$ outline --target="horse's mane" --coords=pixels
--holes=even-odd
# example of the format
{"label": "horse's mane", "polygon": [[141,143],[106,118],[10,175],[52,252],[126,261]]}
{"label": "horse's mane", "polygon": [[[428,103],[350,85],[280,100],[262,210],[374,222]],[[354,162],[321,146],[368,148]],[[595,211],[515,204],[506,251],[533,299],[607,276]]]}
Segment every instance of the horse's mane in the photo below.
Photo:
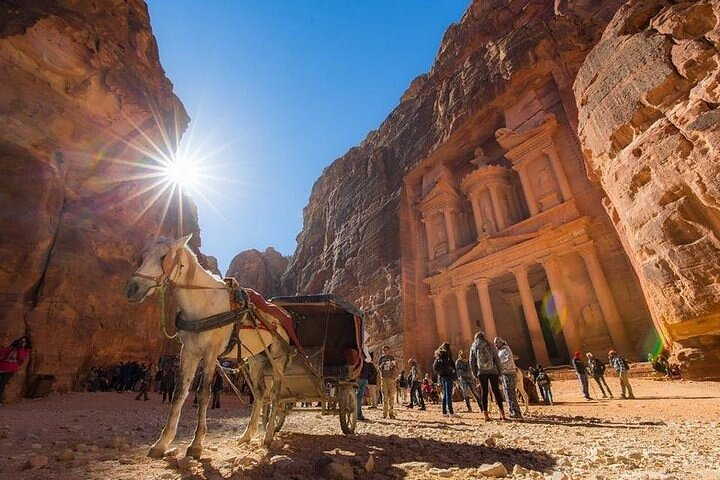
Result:
{"label": "horse's mane", "polygon": [[[195,260],[195,268],[199,267],[208,274],[214,279],[218,281],[223,281],[222,277],[208,270],[201,265],[199,260],[197,256],[193,250],[189,246],[185,245],[182,249],[190,256],[191,260]],[[161,236],[154,240],[150,242],[145,246],[141,252],[141,256],[151,248],[155,245],[160,244],[165,244],[169,246],[173,241],[173,239],[163,236]]]}

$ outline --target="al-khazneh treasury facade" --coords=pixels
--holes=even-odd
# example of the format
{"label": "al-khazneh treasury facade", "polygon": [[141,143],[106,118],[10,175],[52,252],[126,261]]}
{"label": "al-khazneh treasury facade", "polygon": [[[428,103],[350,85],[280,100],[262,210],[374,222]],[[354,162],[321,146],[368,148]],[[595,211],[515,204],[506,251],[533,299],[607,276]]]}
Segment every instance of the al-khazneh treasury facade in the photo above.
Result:
{"label": "al-khazneh treasury facade", "polygon": [[641,289],[603,206],[601,192],[586,176],[582,156],[572,129],[566,122],[562,108],[542,105],[542,99],[530,98],[522,109],[509,109],[499,116],[500,126],[473,145],[436,152],[407,174],[402,194],[401,227],[405,355],[417,357],[428,367],[434,349],[443,341],[450,341],[454,351],[467,349],[476,331],[485,330],[487,337],[504,336],[519,357],[519,365],[567,363],[573,351],[591,351],[604,358],[611,347],[631,358],[636,358],[658,340]]}

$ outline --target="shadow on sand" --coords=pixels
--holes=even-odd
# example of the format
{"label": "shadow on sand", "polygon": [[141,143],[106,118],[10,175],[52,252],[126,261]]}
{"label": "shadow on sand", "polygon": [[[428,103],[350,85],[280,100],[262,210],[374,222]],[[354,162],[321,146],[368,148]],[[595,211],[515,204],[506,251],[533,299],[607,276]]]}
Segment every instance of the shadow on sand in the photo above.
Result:
{"label": "shadow on sand", "polygon": [[[554,461],[546,452],[512,448],[504,448],[456,442],[448,442],[419,438],[404,438],[396,435],[382,436],[374,434],[345,435],[315,435],[300,433],[285,433],[280,435],[284,448],[267,452],[265,461],[242,470],[242,474],[252,478],[266,478],[283,477],[289,474],[291,478],[318,478],[326,465],[336,460],[344,459],[354,466],[356,471],[364,472],[363,467],[372,452],[375,462],[374,471],[395,478],[407,478],[409,469],[421,469],[425,471],[431,468],[446,469],[452,467],[463,469],[476,468],[482,464],[503,463],[509,471],[516,464],[532,470],[543,471],[556,465]],[[203,461],[205,472],[219,474],[209,461]],[[287,457],[286,461],[269,461],[278,455]],[[405,464],[415,462],[402,468],[399,464]]]}

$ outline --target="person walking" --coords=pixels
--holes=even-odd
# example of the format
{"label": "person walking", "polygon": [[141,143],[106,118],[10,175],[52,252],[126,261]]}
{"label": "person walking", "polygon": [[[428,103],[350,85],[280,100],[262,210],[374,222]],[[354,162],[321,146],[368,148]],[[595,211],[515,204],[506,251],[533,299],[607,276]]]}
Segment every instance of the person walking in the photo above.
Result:
{"label": "person walking", "polygon": [[368,362],[370,367],[369,371],[367,389],[369,392],[370,402],[369,409],[377,409],[378,391],[377,387],[378,383],[378,373],[374,363],[374,352],[371,352],[371,360],[372,361]]}
{"label": "person walking", "polygon": [[538,386],[540,390],[542,398],[546,404],[553,405],[553,398],[551,388],[551,381],[550,377],[541,364],[537,364],[535,371],[535,382]]}
{"label": "person walking", "polygon": [[216,368],[214,374],[211,386],[212,398],[211,405],[211,409],[220,409],[220,398],[223,387],[223,380],[222,375],[218,368]]}
{"label": "person walking", "polygon": [[624,399],[628,398],[633,399],[635,398],[629,380],[629,364],[625,359],[619,356],[615,350],[609,350],[608,355],[610,364],[618,374],[620,380],[621,392],[621,398]]}
{"label": "person walking", "polygon": [[169,367],[164,370],[162,374],[161,383],[162,403],[164,404],[167,398],[168,403],[172,403],[174,393],[175,385],[175,372],[173,368]]}
{"label": "person walking", "polygon": [[395,419],[394,407],[395,391],[395,383],[397,375],[397,362],[394,356],[390,354],[390,347],[386,345],[382,347],[382,355],[378,361],[378,365],[381,378],[383,406],[383,418]]}
{"label": "person walking", "polygon": [[366,419],[362,412],[362,408],[364,397],[365,392],[368,385],[368,379],[371,373],[369,369],[374,368],[370,362],[366,360],[363,364],[358,381],[357,398],[357,419],[360,421],[365,421]]}
{"label": "person walking", "polygon": [[23,362],[27,359],[31,351],[30,341],[26,335],[15,340],[9,345],[0,350],[0,403],[2,403],[5,389],[11,378],[16,374]]}
{"label": "person walking", "polygon": [[589,394],[589,389],[587,368],[585,364],[581,358],[581,353],[576,351],[573,355],[571,363],[576,372],[576,374],[581,385],[581,389],[585,399],[588,400],[592,400]]}
{"label": "person walking", "polygon": [[606,366],[601,360],[595,357],[590,351],[585,354],[588,359],[588,371],[600,388],[603,398],[607,398],[608,394],[613,399],[613,395],[604,377],[604,374]]}
{"label": "person walking", "polygon": [[135,400],[140,400],[142,396],[144,401],[149,401],[148,390],[150,386],[152,379],[152,374],[151,369],[143,364],[141,376],[139,386],[139,392],[135,398]]}
{"label": "person walking", "polygon": [[508,404],[509,414],[511,418],[522,418],[522,414],[518,402],[516,393],[517,383],[517,367],[514,362],[514,356],[512,351],[506,341],[500,337],[495,337],[494,344],[497,349],[500,362],[500,377]]}
{"label": "person walking", "polygon": [[417,364],[417,362],[414,358],[410,358],[408,362],[410,369],[408,376],[408,383],[410,388],[409,397],[410,395],[409,404],[406,405],[407,408],[413,408],[416,404],[420,410],[424,410],[426,409],[421,388],[422,384],[422,379],[421,372]]}
{"label": "person walking", "polygon": [[462,350],[458,352],[458,357],[455,364],[458,382],[461,389],[466,406],[468,412],[472,412],[470,401],[470,393],[474,397],[479,407],[480,404],[480,400],[474,388],[475,380],[470,369],[470,365],[466,359],[463,351]]}
{"label": "person walking", "polygon": [[457,417],[453,410],[452,391],[453,393],[453,382],[457,374],[454,361],[453,361],[449,343],[445,342],[436,350],[434,355],[433,370],[438,377],[442,388],[442,409],[443,415]]}
{"label": "person walking", "polygon": [[479,381],[481,390],[481,402],[480,406],[486,421],[490,421],[488,410],[488,402],[489,388],[492,388],[493,393],[502,421],[507,419],[504,411],[502,397],[499,386],[500,362],[497,352],[493,345],[486,339],[484,332],[478,332],[475,336],[472,344],[470,348],[470,354],[469,361],[471,370],[473,374]]}
{"label": "person walking", "polygon": [[396,380],[396,404],[405,404],[407,401],[407,378],[404,370],[402,370]]}

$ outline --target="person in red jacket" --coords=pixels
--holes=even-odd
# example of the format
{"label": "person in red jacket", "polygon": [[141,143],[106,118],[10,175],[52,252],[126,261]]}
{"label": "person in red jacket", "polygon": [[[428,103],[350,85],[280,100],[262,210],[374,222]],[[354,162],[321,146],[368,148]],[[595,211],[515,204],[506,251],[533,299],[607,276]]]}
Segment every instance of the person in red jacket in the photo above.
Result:
{"label": "person in red jacket", "polygon": [[0,401],[2,400],[5,388],[10,379],[18,370],[20,366],[27,358],[31,350],[29,340],[25,335],[12,342],[10,345],[0,349]]}

